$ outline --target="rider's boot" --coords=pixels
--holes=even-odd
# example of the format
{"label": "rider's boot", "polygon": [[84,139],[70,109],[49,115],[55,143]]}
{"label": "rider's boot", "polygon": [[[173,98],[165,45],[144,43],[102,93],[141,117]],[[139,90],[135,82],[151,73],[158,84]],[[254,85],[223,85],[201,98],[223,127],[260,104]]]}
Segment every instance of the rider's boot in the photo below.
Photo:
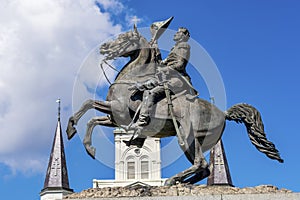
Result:
{"label": "rider's boot", "polygon": [[137,130],[141,131],[144,127],[150,123],[150,112],[152,108],[154,99],[153,100],[153,96],[150,91],[146,90],[143,95],[143,101],[141,106],[141,110],[140,111],[138,120],[129,127],[129,129],[133,130]]}

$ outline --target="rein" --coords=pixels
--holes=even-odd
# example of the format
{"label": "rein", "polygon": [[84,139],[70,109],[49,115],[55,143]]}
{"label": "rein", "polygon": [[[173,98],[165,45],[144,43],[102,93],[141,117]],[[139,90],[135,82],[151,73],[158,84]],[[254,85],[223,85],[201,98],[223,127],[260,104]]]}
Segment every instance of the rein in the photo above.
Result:
{"label": "rein", "polygon": [[[126,80],[122,80],[116,81],[113,83],[112,84],[110,80],[109,80],[107,75],[103,67],[103,63],[105,64],[115,71],[119,73],[121,73],[120,71],[111,65],[104,59],[100,64],[100,67],[104,76],[106,80],[109,84],[111,86],[115,84],[134,84],[138,82],[136,81]],[[153,75],[155,75],[155,73],[147,73],[149,74],[137,75],[132,75],[128,74],[126,75],[133,78],[134,76],[135,78],[138,77],[143,77]]]}
{"label": "rein", "polygon": [[[117,69],[106,61],[109,60],[113,60],[116,56],[117,58],[116,54],[111,53],[105,57],[100,64],[100,67],[105,78],[107,82],[110,86],[114,84],[133,84],[138,82],[136,81],[131,81],[133,78],[133,80],[136,78],[150,76],[155,76],[156,73],[151,73],[139,75],[132,75],[125,72],[125,73]],[[124,82],[124,80],[122,81],[116,81],[113,83],[109,80],[105,70],[103,66],[103,64],[105,64],[112,69],[120,74],[127,75],[130,80]],[[120,54],[130,45],[134,42],[136,43],[140,40],[133,40],[135,41],[130,40],[130,41],[125,42],[118,45],[118,48],[121,49],[117,54],[119,55]]]}
{"label": "rein", "polygon": [[109,66],[109,67],[115,71],[118,71],[116,72],[120,73],[120,71],[116,69],[116,68],[112,66],[108,63],[107,63],[105,59],[101,61],[103,62],[100,63],[100,65],[102,72],[110,86],[113,84],[109,81],[109,80],[103,67],[103,63],[104,63]]}

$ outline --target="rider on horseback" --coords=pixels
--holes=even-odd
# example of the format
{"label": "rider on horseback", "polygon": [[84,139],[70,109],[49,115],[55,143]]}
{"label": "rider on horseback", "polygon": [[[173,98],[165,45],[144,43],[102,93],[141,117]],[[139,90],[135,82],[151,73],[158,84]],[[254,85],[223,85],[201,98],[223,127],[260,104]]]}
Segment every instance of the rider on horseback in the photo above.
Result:
{"label": "rider on horseback", "polygon": [[[259,111],[249,104],[236,104],[224,112],[206,100],[199,98],[188,80],[185,70],[189,57],[190,49],[187,43],[189,36],[187,29],[180,28],[174,37],[176,44],[166,60],[162,61],[156,41],[163,32],[160,26],[152,26],[158,30],[153,33],[153,40],[149,43],[146,38],[139,34],[136,27],[131,31],[121,34],[115,39],[100,46],[100,53],[105,56],[103,62],[108,65],[106,61],[121,57],[131,57],[128,62],[117,75],[115,82],[111,84],[105,101],[90,99],[85,101],[79,110],[70,117],[67,130],[69,140],[73,137],[77,131],[75,127],[80,119],[88,110],[93,109],[108,115],[106,116],[95,116],[88,123],[83,142],[86,150],[91,157],[95,158],[96,149],[92,144],[92,134],[95,126],[117,127],[129,124],[127,130],[131,128],[131,123],[135,127],[142,128],[142,133],[137,128],[132,138],[127,144],[142,146],[146,136],[152,136],[156,138],[163,138],[176,135],[181,148],[193,166],[173,176],[166,181],[166,185],[174,185],[178,182],[183,183],[194,183],[205,178],[209,175],[209,166],[204,157],[204,152],[212,148],[220,139],[224,130],[226,120],[234,121],[245,125],[252,144],[261,152],[270,158],[283,162],[278,151],[273,143],[268,140],[264,131],[264,126]],[[132,84],[137,84],[130,89],[139,90],[133,94],[127,91]],[[143,115],[147,118],[143,124]],[[142,97],[143,102],[139,104]],[[151,116],[151,123],[148,122]]]}
{"label": "rider on horseback", "polygon": [[[247,104],[236,104],[224,112],[206,100],[199,98],[188,80],[185,70],[189,57],[190,49],[187,43],[189,36],[187,29],[180,28],[174,37],[176,44],[165,61],[161,61],[159,50],[154,44],[163,32],[159,27],[152,26],[158,28],[150,44],[145,37],[139,34],[136,27],[131,31],[121,34],[115,39],[100,46],[100,53],[105,56],[103,62],[119,57],[131,57],[128,62],[117,75],[115,82],[111,84],[105,101],[90,99],[85,101],[79,110],[70,117],[67,130],[69,140],[77,131],[75,127],[80,119],[88,110],[93,109],[108,115],[106,116],[95,116],[88,123],[83,142],[86,150],[91,157],[95,158],[96,149],[92,144],[92,134],[95,126],[99,125],[109,127],[121,127],[125,124],[129,124],[127,130],[131,128],[131,124],[135,123],[132,127],[138,127],[142,132],[136,129],[131,140],[125,143],[142,147],[145,137],[152,136],[156,138],[164,138],[177,135],[179,145],[187,158],[193,164],[189,168],[171,177],[166,181],[166,185],[174,185],[178,182],[183,183],[194,183],[205,178],[209,175],[209,166],[204,157],[204,152],[212,148],[220,139],[225,128],[226,120],[234,121],[245,125],[252,144],[261,152],[270,158],[283,162],[278,151],[273,143],[268,140],[264,131],[264,126],[259,111],[255,108]],[[136,84],[132,89],[139,90],[135,93],[128,92],[128,87]],[[142,97],[143,102],[139,104]]]}
{"label": "rider on horseback", "polygon": [[[143,127],[149,124],[150,120],[150,114],[153,108],[154,103],[158,100],[166,97],[164,84],[162,83],[166,82],[171,93],[182,91],[182,84],[178,84],[178,78],[167,77],[170,70],[175,70],[179,73],[181,77],[188,86],[194,90],[188,93],[194,95],[192,96],[197,96],[197,92],[193,88],[191,85],[191,80],[185,69],[189,59],[190,55],[190,45],[186,42],[189,40],[190,36],[189,32],[186,28],[180,27],[175,35],[173,39],[176,43],[166,59],[158,62],[158,69],[157,78],[148,80],[143,83],[139,83],[128,89],[143,91],[143,98],[140,111],[138,120],[130,126],[125,128],[129,129],[141,131]],[[127,146],[128,145],[133,145],[142,146],[145,138],[139,137],[128,142]],[[154,42],[155,45],[157,41],[152,39],[150,43]]]}

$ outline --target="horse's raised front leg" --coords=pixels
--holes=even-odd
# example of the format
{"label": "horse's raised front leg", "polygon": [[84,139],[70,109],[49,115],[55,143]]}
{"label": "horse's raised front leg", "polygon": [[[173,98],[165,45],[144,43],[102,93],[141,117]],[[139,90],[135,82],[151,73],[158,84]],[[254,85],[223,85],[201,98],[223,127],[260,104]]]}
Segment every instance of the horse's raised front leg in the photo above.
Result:
{"label": "horse's raised front leg", "polygon": [[94,159],[95,159],[95,154],[96,150],[95,147],[91,146],[92,144],[92,136],[93,130],[96,125],[99,125],[111,127],[116,127],[109,117],[107,116],[98,116],[100,117],[95,117],[90,120],[87,125],[87,129],[83,142],[86,150],[89,155]]}
{"label": "horse's raised front leg", "polygon": [[199,141],[198,138],[195,138],[195,156],[193,164],[191,167],[179,173],[168,179],[167,180],[165,184],[166,185],[173,185],[177,183],[175,182],[195,183],[195,181],[197,182],[209,176],[210,172],[208,168],[208,164],[205,158],[201,149],[201,146]]}
{"label": "horse's raised front leg", "polygon": [[99,111],[107,114],[111,114],[111,103],[108,101],[103,101],[91,100],[92,99],[85,101],[79,110],[74,115],[69,118],[68,126],[67,127],[67,131],[68,139],[70,139],[74,136],[77,131],[75,127],[73,126],[77,125],[78,122],[81,117],[90,109],[95,109]]}

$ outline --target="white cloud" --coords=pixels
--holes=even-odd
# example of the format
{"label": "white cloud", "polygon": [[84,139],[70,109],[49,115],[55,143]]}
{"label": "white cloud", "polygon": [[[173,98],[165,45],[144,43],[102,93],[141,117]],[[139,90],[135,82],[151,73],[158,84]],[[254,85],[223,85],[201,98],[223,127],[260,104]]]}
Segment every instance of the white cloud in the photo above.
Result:
{"label": "white cloud", "polygon": [[109,10],[110,10],[115,13],[119,13],[122,12],[123,8],[124,10],[124,5],[121,3],[115,0],[99,0],[98,2],[102,5],[104,9]]}
{"label": "white cloud", "polygon": [[[51,145],[56,123],[56,98],[61,97],[63,106],[71,107],[72,92],[74,79],[79,66],[86,55],[93,47],[108,37],[121,31],[121,26],[113,24],[109,13],[100,12],[93,0],[76,1],[68,0],[61,1],[57,0],[15,0],[1,2],[0,9],[1,16],[0,21],[0,162],[10,167],[13,172],[18,171],[24,172],[41,170],[45,161]],[[119,10],[123,8],[119,2],[98,1],[111,9],[115,8]],[[62,114],[64,119],[71,114],[70,110]]]}

